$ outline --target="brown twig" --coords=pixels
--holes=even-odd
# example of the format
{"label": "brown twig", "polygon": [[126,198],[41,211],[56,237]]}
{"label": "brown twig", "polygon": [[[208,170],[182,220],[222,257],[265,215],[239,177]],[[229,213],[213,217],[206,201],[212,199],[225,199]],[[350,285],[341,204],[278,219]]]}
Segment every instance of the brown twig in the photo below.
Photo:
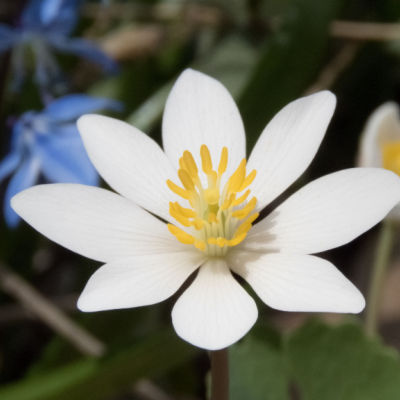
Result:
{"label": "brown twig", "polygon": [[315,81],[306,91],[305,94],[310,94],[322,90],[331,88],[337,79],[340,75],[351,63],[354,59],[361,44],[353,42],[350,42],[345,44],[332,60],[324,67]]}
{"label": "brown twig", "polygon": [[172,400],[172,398],[151,381],[147,379],[141,379],[134,385],[133,389],[133,393],[137,396],[144,400]]}
{"label": "brown twig", "polygon": [[135,59],[150,55],[157,51],[161,46],[165,37],[165,31],[162,26],[153,24],[137,26],[132,26],[112,32],[101,40],[100,45],[107,54],[114,59],[119,61]]}
{"label": "brown twig", "polygon": [[51,328],[62,336],[84,354],[91,356],[100,356],[105,352],[105,348],[104,344],[91,334],[77,324],[52,303],[43,296],[32,286],[4,265],[0,265],[0,286],[3,291],[20,302],[28,310],[33,313]]}
{"label": "brown twig", "polygon": [[[17,303],[12,304],[8,304],[0,307],[0,325],[3,325],[22,321],[28,319],[36,318],[35,314],[34,314],[26,308]],[[77,294],[70,294],[62,296],[58,296],[47,300],[52,303],[58,308],[65,312],[72,312],[77,311],[76,304],[78,296]]]}
{"label": "brown twig", "polygon": [[224,349],[210,352],[211,362],[211,400],[229,400],[229,370],[228,349]]}
{"label": "brown twig", "polygon": [[400,39],[400,24],[396,23],[359,22],[335,20],[331,25],[330,32],[333,37],[345,39],[358,40],[381,41],[387,41]]}

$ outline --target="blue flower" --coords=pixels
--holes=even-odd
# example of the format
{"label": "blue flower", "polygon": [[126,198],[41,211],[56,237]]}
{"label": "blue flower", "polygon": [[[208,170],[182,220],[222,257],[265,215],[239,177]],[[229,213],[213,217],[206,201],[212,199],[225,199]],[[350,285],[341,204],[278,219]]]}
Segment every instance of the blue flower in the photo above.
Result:
{"label": "blue flower", "polygon": [[62,182],[79,183],[97,186],[99,178],[86,153],[75,123],[76,119],[83,114],[103,109],[114,110],[120,110],[122,105],[118,101],[102,98],[96,98],[80,94],[71,94],[53,101],[41,111],[29,111],[23,114],[14,124],[12,134],[9,154],[0,163],[0,182],[4,180],[7,176],[12,175],[5,193],[4,206],[4,215],[7,223],[11,228],[17,225],[19,218],[10,207],[10,199],[18,192],[35,184],[41,177],[50,182]]}
{"label": "blue flower", "polygon": [[12,49],[12,66],[15,73],[14,85],[18,88],[24,79],[26,71],[27,47],[33,53],[35,60],[35,79],[38,85],[47,89],[61,78],[61,72],[56,60],[52,54],[52,50],[74,54],[98,64],[107,72],[113,72],[117,70],[117,64],[92,43],[84,39],[69,37],[77,22],[80,0],[30,0],[23,12],[18,26],[14,28],[4,24],[0,24],[0,53]]}

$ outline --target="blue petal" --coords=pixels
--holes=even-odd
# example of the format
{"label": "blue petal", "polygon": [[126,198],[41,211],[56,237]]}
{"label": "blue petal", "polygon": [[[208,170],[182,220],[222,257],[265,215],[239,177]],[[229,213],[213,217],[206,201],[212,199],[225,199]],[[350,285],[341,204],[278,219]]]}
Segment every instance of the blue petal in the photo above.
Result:
{"label": "blue petal", "polygon": [[54,47],[63,52],[68,53],[74,54],[78,56],[89,60],[101,66],[103,70],[109,73],[114,73],[118,71],[118,64],[97,47],[96,45],[86,40],[82,39],[67,39],[60,37],[51,37],[47,39]]}
{"label": "blue petal", "polygon": [[21,21],[23,27],[27,30],[32,30],[68,36],[74,28],[78,19],[78,9],[82,0],[31,0],[28,4],[23,13]]}
{"label": "blue petal", "polygon": [[12,47],[13,47],[16,42],[18,38],[18,36],[12,28],[6,25],[2,24],[0,24],[0,53],[8,50]]}
{"label": "blue petal", "polygon": [[104,98],[97,98],[82,94],[70,94],[72,95],[67,95],[52,102],[46,107],[43,113],[48,116],[50,120],[59,122],[64,121],[70,121],[75,120],[84,114],[102,110],[110,110],[121,111],[122,107],[121,103],[115,100]]}
{"label": "blue petal", "polygon": [[41,14],[42,6],[52,0],[31,0],[25,7],[21,16],[21,24],[23,30],[34,30],[38,31],[44,28],[43,22],[41,18]]}
{"label": "blue petal", "polygon": [[[63,0],[42,0],[42,5],[40,9],[40,14],[41,20],[44,24],[48,24],[55,20],[57,17],[60,11],[62,5],[66,3],[65,1]],[[67,3],[71,3],[70,1]]]}
{"label": "blue petal", "polygon": [[19,220],[19,216],[12,210],[10,203],[11,198],[18,193],[23,190],[30,187],[34,184],[38,177],[39,173],[39,161],[31,157],[24,161],[10,180],[5,194],[4,203],[4,214],[6,222],[9,227],[14,227],[18,224]]}
{"label": "blue petal", "polygon": [[16,151],[9,153],[0,163],[0,181],[1,181],[13,172],[17,167],[20,161],[21,157],[21,155],[17,152]]}
{"label": "blue petal", "polygon": [[11,139],[11,149],[20,152],[21,155],[24,151],[26,143],[26,137],[30,137],[32,130],[32,126],[38,114],[36,111],[26,111],[15,121],[13,123]]}
{"label": "blue petal", "polygon": [[98,175],[95,169],[89,159],[78,132],[74,124],[69,124],[64,129],[64,133],[45,136],[37,140],[35,151],[36,156],[40,158],[42,171],[47,180],[54,182],[78,183],[90,185],[97,185],[99,180]]}

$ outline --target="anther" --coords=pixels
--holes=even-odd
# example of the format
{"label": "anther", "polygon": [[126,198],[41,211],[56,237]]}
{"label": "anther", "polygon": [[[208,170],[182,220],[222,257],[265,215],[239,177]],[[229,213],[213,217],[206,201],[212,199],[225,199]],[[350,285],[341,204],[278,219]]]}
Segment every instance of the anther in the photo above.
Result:
{"label": "anther", "polygon": [[186,169],[191,177],[195,179],[198,175],[198,169],[194,159],[192,155],[189,151],[184,151],[183,155],[183,159]]}
{"label": "anther", "polygon": [[170,224],[168,224],[168,228],[171,234],[172,233],[181,243],[186,244],[194,244],[195,240],[195,238],[191,235],[185,232],[179,228],[174,225]]}
{"label": "anther", "polygon": [[232,206],[237,206],[244,202],[250,193],[250,190],[247,190],[243,195],[236,199],[232,202]]}
{"label": "anther", "polygon": [[242,191],[248,187],[254,180],[256,176],[256,170],[252,170],[247,176],[244,180],[239,191]]}
{"label": "anther", "polygon": [[242,219],[246,218],[255,207],[257,202],[257,200],[254,196],[246,205],[246,206],[239,210],[234,211],[232,214],[232,216],[238,219]]}
{"label": "anther", "polygon": [[223,147],[221,154],[220,160],[218,168],[218,173],[220,176],[226,171],[228,159],[228,151],[227,147]]}
{"label": "anther", "polygon": [[175,205],[171,201],[170,205],[169,210],[170,215],[176,220],[184,226],[188,227],[192,225],[188,218],[187,218],[181,214]]}
{"label": "anther", "polygon": [[202,251],[204,251],[206,248],[206,243],[202,240],[195,240],[194,245],[196,248]]}
{"label": "anther", "polygon": [[187,171],[183,169],[179,169],[178,171],[178,175],[182,183],[186,190],[190,191],[194,191],[194,184],[190,176]]}
{"label": "anther", "polygon": [[166,182],[170,190],[179,196],[187,200],[190,200],[192,196],[191,195],[189,192],[182,188],[177,185],[170,180],[168,179]]}
{"label": "anther", "polygon": [[243,159],[236,170],[230,178],[228,182],[228,191],[233,192],[239,192],[245,178],[246,168],[246,159]]}
{"label": "anther", "polygon": [[210,174],[212,170],[212,163],[211,156],[209,150],[207,146],[203,144],[200,149],[200,153],[202,162],[202,168],[205,174]]}

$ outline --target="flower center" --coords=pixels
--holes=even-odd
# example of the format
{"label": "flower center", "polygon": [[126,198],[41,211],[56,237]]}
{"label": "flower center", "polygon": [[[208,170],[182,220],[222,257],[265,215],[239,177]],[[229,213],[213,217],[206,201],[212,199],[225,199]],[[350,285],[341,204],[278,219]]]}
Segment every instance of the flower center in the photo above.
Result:
{"label": "flower center", "polygon": [[179,161],[178,176],[183,187],[177,185],[168,179],[167,184],[170,190],[182,198],[188,207],[184,207],[177,202],[170,202],[169,213],[177,222],[188,229],[184,230],[172,224],[168,224],[169,231],[182,243],[191,245],[211,256],[221,256],[226,254],[229,248],[237,245],[244,240],[259,214],[254,211],[258,200],[254,197],[248,200],[251,191],[247,188],[253,181],[256,175],[256,169],[246,175],[246,159],[242,160],[237,168],[222,187],[221,178],[226,171],[228,160],[228,150],[225,146],[221,152],[218,168],[214,171],[209,150],[206,145],[202,145],[200,151],[202,171],[206,179],[200,180],[199,170],[193,157],[189,151],[185,151]]}
{"label": "flower center", "polygon": [[394,141],[392,142],[387,142],[382,145],[382,151],[383,167],[394,172],[400,176],[400,141]]}

